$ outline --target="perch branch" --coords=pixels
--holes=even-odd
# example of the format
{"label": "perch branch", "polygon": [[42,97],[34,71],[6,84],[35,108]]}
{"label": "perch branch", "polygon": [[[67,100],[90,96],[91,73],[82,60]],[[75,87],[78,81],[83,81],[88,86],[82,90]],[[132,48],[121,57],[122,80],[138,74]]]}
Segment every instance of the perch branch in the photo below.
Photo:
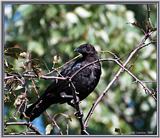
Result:
{"label": "perch branch", "polygon": [[[107,86],[106,88],[98,98],[93,104],[87,115],[87,116],[84,122],[85,127],[87,127],[88,123],[88,122],[90,118],[93,113],[94,110],[103,97],[104,97],[109,90],[111,86],[112,86],[119,76],[123,71],[125,69],[121,68],[119,70],[114,77]],[[148,33],[148,34],[144,36],[144,37],[135,49],[131,52],[123,65],[124,68],[127,64],[128,64],[131,59],[139,50],[148,45],[150,44],[144,45],[144,44],[146,40],[150,37],[150,33]]]}
{"label": "perch branch", "polygon": [[135,79],[135,81],[141,85],[145,91],[146,92],[148,92],[155,100],[156,102],[157,100],[155,96],[155,92],[154,94],[148,87],[146,87],[144,83],[140,80],[133,74],[127,69],[123,66],[125,65],[122,65],[119,61],[115,60],[116,63],[124,70],[131,76]]}
{"label": "perch branch", "polygon": [[23,122],[9,122],[5,123],[5,125],[6,127],[12,125],[19,125],[26,126],[33,130],[37,135],[41,135],[41,134],[35,126],[34,127],[31,123]]}

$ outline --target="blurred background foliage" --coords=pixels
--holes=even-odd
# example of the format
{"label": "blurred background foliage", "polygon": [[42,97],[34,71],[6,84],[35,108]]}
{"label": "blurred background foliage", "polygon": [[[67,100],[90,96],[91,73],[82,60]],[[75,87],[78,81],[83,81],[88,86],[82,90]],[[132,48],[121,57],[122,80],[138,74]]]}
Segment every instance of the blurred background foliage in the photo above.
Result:
{"label": "blurred background foliage", "polygon": [[[41,69],[44,74],[49,72],[54,67],[58,67],[78,55],[74,51],[75,48],[84,43],[89,43],[93,44],[99,53],[100,58],[107,58],[112,56],[105,51],[110,51],[115,53],[124,61],[127,57],[132,49],[140,42],[144,35],[140,30],[130,24],[136,21],[143,25],[147,15],[147,5],[113,5],[105,4],[101,5],[93,4],[82,4],[80,5],[68,4],[4,4],[4,58],[5,73],[10,73],[17,72],[21,74],[24,70],[24,64],[26,60],[22,55],[29,51],[31,54],[32,61],[36,61],[39,69]],[[136,134],[134,133],[145,134],[157,134],[156,103],[152,97],[145,93],[141,86],[134,81],[127,73],[123,73],[112,87],[107,94],[96,108],[90,121],[87,130],[90,134],[100,135],[117,134]],[[157,87],[156,82],[156,45],[151,44],[151,45],[143,49],[134,56],[129,65],[130,71],[143,81],[149,81],[146,84],[149,88],[155,91]],[[61,105],[54,105],[47,109],[48,112],[52,117],[56,115],[55,119],[62,130],[64,134],[79,134],[80,130],[80,126],[74,115],[74,109],[66,104]],[[80,103],[85,118],[93,103],[102,92],[118,70],[120,68],[115,63],[109,62],[105,62],[102,64],[103,68],[101,79],[94,92],[83,101]],[[10,83],[12,85],[8,88],[4,88],[4,122],[21,121],[17,115],[14,116],[15,111],[17,110],[14,105],[17,96],[24,92],[22,88],[18,84],[7,82],[7,87]],[[33,123],[41,133],[46,134],[46,130],[50,128],[51,123],[44,114],[33,121]],[[27,84],[28,88],[27,95],[29,98],[28,104],[32,104],[37,99],[37,95],[35,94],[31,80],[27,80]],[[4,130],[5,134],[18,133],[26,131],[26,127],[22,126],[9,126]],[[35,79],[36,86],[37,86],[40,93],[42,94],[50,82],[49,80]],[[157,5],[151,5],[151,21],[155,27],[157,24]],[[53,127],[52,134],[58,134],[56,127]],[[156,40],[156,33],[153,33],[152,38]]]}

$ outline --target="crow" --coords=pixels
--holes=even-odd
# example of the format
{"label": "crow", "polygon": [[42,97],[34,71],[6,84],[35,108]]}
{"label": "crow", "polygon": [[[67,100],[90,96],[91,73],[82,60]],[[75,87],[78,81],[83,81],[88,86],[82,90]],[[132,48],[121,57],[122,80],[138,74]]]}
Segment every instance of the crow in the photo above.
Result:
{"label": "crow", "polygon": [[[101,64],[100,64],[97,52],[94,47],[90,44],[83,44],[74,50],[77,52],[81,54],[82,56],[77,59],[70,62],[63,67],[60,73],[59,77],[64,77],[68,78],[70,77],[79,70],[81,70],[72,78],[72,82],[76,90],[77,96],[79,100],[80,101],[84,99],[94,90],[98,83],[101,75]],[[38,100],[26,109],[20,116],[21,120],[24,117],[30,119],[28,120],[32,121],[47,109],[50,105],[60,103],[60,104],[67,103],[70,105],[74,106],[72,91],[70,85],[69,81],[65,80],[58,79],[54,79],[52,82]],[[92,64],[82,69],[82,67],[83,67],[90,63],[95,61],[99,61]]]}

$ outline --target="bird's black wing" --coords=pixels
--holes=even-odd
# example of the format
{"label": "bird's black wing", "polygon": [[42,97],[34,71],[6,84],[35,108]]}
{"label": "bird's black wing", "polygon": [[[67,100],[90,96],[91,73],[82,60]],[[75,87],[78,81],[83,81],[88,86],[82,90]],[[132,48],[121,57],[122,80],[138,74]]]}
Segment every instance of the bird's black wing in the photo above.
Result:
{"label": "bird's black wing", "polygon": [[[44,111],[52,104],[60,103],[64,103],[66,102],[70,104],[70,103],[73,98],[66,98],[61,95],[65,94],[73,97],[72,92],[70,88],[69,83],[67,80],[55,79],[48,87],[45,91],[43,95],[33,104],[29,107],[21,117],[22,118],[24,114],[25,115],[29,118],[31,122],[33,120],[37,117]],[[75,87],[78,94],[79,99],[82,100],[88,96],[94,89],[98,83],[101,73],[101,66],[99,62],[88,66],[79,72],[73,77],[72,81]],[[82,54],[82,57],[65,65],[62,69],[59,76],[68,77],[70,77],[84,66],[94,61],[98,60],[98,58],[97,53],[93,46],[89,45],[90,44],[85,44],[80,46],[77,50],[78,52]]]}
{"label": "bird's black wing", "polygon": [[[68,82],[65,80],[63,80],[53,79],[51,84],[49,85],[45,91],[41,96],[36,102],[26,109],[25,114],[21,114],[20,118],[22,119],[24,116],[29,118],[30,120],[31,121],[35,119],[37,117],[52,104],[57,103],[62,103],[66,102],[66,99],[61,97],[61,93],[65,92],[66,89],[68,89]],[[60,74],[65,77],[68,75],[72,74],[73,70],[72,67],[74,66],[75,62],[76,61],[73,61],[68,64],[64,66]]]}
{"label": "bird's black wing", "polygon": [[75,61],[73,61],[65,65],[62,69],[60,73],[62,76],[67,77],[71,77],[72,73],[73,74],[83,66],[82,61],[83,63],[83,58],[79,58]]}

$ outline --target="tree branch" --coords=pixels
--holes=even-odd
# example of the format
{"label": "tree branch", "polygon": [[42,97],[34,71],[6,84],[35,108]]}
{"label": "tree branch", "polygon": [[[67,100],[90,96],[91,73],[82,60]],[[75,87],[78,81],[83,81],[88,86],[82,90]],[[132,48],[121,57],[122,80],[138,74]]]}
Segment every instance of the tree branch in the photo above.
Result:
{"label": "tree branch", "polygon": [[[90,118],[93,113],[94,110],[103,97],[104,97],[109,90],[111,86],[112,86],[119,76],[123,71],[125,69],[121,68],[119,70],[114,77],[110,82],[106,88],[98,98],[93,104],[87,115],[87,116],[84,122],[85,127],[87,127],[88,123],[88,122]],[[150,44],[144,45],[144,44],[146,40],[150,37],[150,33],[148,33],[148,34],[144,36],[144,37],[135,49],[131,52],[123,65],[124,68],[127,64],[128,64],[131,59],[139,50],[148,45]]]}
{"label": "tree branch", "polygon": [[[49,76],[43,75],[41,76],[40,77],[40,78],[45,79],[56,79],[65,80],[68,78],[54,76]],[[34,74],[22,74],[23,77],[34,78],[38,78],[38,76]],[[10,79],[15,77],[19,77],[19,75],[17,74],[9,74],[11,75],[7,76],[4,78],[5,80]]]}
{"label": "tree branch", "polygon": [[31,123],[23,122],[6,122],[5,125],[6,127],[12,125],[19,125],[26,126],[33,130],[37,135],[42,135],[35,126],[34,127]]}
{"label": "tree branch", "polygon": [[135,81],[139,83],[143,88],[145,91],[146,92],[148,92],[155,100],[156,102],[157,100],[155,96],[155,92],[154,94],[148,87],[146,87],[144,83],[140,80],[133,74],[127,69],[125,68],[123,64],[122,64],[117,60],[114,61],[124,70],[131,76],[135,79]]}

